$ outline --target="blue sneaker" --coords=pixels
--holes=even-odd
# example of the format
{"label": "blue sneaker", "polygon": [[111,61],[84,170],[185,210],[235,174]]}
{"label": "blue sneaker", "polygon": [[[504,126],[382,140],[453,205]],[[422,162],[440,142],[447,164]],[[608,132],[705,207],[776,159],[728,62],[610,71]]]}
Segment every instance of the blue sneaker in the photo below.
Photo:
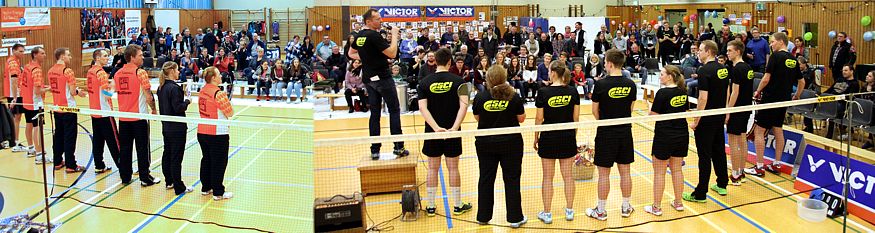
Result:
{"label": "blue sneaker", "polygon": [[546,224],[551,224],[552,222],[552,213],[540,211],[537,216],[538,218],[539,219]]}

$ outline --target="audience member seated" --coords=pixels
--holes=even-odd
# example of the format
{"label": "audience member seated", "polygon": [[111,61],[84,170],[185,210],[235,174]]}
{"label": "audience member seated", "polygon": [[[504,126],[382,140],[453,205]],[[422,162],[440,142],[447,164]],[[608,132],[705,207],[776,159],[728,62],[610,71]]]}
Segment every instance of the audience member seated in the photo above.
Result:
{"label": "audience member seated", "polygon": [[[844,82],[838,81],[829,88],[825,93],[839,95],[859,93],[860,91],[860,85],[858,81],[854,77],[854,69],[853,65],[844,65],[842,69],[842,76],[845,80]],[[833,138],[833,133],[835,126],[833,122],[829,120],[827,132],[825,136],[828,138]],[[847,136],[845,133],[845,128],[840,126],[840,131],[842,134],[841,140],[845,140]],[[844,116],[843,111],[839,111],[839,116],[842,117]]]}
{"label": "audience member seated", "polygon": [[257,92],[257,96],[256,100],[260,101],[263,95],[266,101],[270,101],[271,77],[270,72],[271,74],[271,69],[268,61],[262,61],[256,69],[255,74],[257,81],[256,86]]}
{"label": "audience member seated", "polygon": [[[511,59],[511,63],[506,70],[507,70],[507,78],[512,87],[514,87],[518,93],[520,93],[522,99],[522,93],[526,93],[527,89],[522,77],[523,69],[522,65],[523,65],[520,61],[520,57],[515,57]],[[531,56],[533,55],[528,55]]]}
{"label": "audience member seated", "polygon": [[[354,103],[351,96],[358,96],[360,101],[362,105],[367,105],[368,102],[366,94],[365,87],[361,77],[359,76],[361,63],[359,60],[353,60],[350,68],[346,75],[343,85],[345,89],[344,93],[347,104],[349,108],[349,113],[353,113],[355,109]],[[368,108],[365,106],[359,106],[363,111],[367,111]]]}
{"label": "audience member seated", "polygon": [[586,78],[585,96],[590,99],[593,90],[595,81],[599,80],[605,76],[605,69],[603,64],[599,56],[595,54],[592,54],[584,70]]}
{"label": "audience member seated", "polygon": [[329,74],[329,78],[335,81],[336,85],[334,88],[335,93],[338,92],[343,81],[346,73],[347,63],[347,57],[340,53],[340,48],[336,46],[331,49],[332,53],[327,59],[325,63],[325,67],[330,69]]}
{"label": "audience member seated", "polygon": [[490,66],[488,59],[489,58],[483,57],[478,64],[474,72],[472,72],[466,77],[466,81],[474,84],[478,91],[482,91],[485,89],[485,85],[486,73]]}
{"label": "audience member seated", "polygon": [[[525,83],[525,91],[521,93],[524,101],[529,102],[533,102],[539,88],[538,75],[538,65],[536,64],[536,60],[534,56],[529,56],[523,68],[523,72],[522,76]],[[531,91],[531,95],[527,94]]]}
{"label": "audience member seated", "polygon": [[285,71],[284,65],[283,64],[283,60],[278,59],[274,62],[274,66],[271,69],[270,78],[271,76],[272,87],[270,92],[272,97],[274,101],[281,101],[283,96],[283,88],[287,88],[288,80],[289,73]]}
{"label": "audience member seated", "polygon": [[306,93],[304,87],[312,85],[312,80],[308,76],[309,71],[307,69],[300,60],[295,59],[297,60],[293,60],[292,64],[285,73],[288,73],[286,93],[287,98],[286,101],[287,103],[291,102],[291,96],[293,89],[297,97],[296,102],[299,103],[306,101]]}
{"label": "audience member seated", "polygon": [[641,85],[646,84],[647,70],[644,65],[645,59],[643,55],[640,51],[640,47],[636,44],[631,44],[631,50],[626,58],[625,68],[628,72],[633,73],[637,73],[641,81]]}

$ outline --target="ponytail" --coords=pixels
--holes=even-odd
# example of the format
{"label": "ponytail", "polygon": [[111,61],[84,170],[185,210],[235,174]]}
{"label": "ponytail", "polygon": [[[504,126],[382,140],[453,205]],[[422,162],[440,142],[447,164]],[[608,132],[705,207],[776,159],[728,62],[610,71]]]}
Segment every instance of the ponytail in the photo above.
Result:
{"label": "ponytail", "polygon": [[563,86],[564,85],[568,85],[571,78],[571,73],[568,68],[566,64],[557,60],[550,63],[550,71],[552,71],[556,73],[557,77]]}
{"label": "ponytail", "polygon": [[668,65],[664,67],[666,73],[672,78],[672,82],[676,84],[679,89],[685,92],[687,92],[686,83],[684,78],[680,70],[677,66],[672,65]]}
{"label": "ponytail", "polygon": [[159,78],[160,86],[163,86],[165,82],[169,77],[169,72],[174,69],[178,69],[178,65],[174,62],[170,61],[164,63],[162,67],[162,71],[159,76],[161,76]]}
{"label": "ponytail", "polygon": [[492,97],[499,100],[511,100],[513,96],[516,92],[507,82],[507,72],[504,67],[499,65],[500,66],[492,66],[488,69],[486,78],[488,90]]}

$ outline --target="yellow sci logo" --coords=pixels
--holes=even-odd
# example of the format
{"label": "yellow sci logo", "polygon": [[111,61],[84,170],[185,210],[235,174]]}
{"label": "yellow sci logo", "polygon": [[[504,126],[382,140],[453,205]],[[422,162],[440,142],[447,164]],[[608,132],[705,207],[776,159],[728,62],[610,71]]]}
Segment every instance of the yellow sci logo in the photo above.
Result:
{"label": "yellow sci logo", "polygon": [[680,107],[687,104],[687,95],[679,95],[681,96],[676,96],[671,99],[670,101],[670,105],[673,107]]}
{"label": "yellow sci logo", "polygon": [[506,110],[509,104],[509,101],[503,100],[488,100],[490,101],[486,101],[483,105],[483,107],[486,111],[493,112],[497,112]]}
{"label": "yellow sci logo", "polygon": [[360,47],[363,46],[364,46],[365,43],[367,38],[365,37],[360,37],[356,39],[356,45]]}
{"label": "yellow sci logo", "polygon": [[752,80],[755,76],[755,72],[753,70],[749,70],[747,74],[747,78],[750,80]]}
{"label": "yellow sci logo", "polygon": [[437,94],[444,93],[448,92],[451,88],[453,83],[451,82],[441,82],[439,83],[434,83],[430,85],[430,91],[433,93]]}
{"label": "yellow sci logo", "polygon": [[794,59],[788,59],[784,61],[787,68],[796,68],[797,66],[797,61]]}
{"label": "yellow sci logo", "polygon": [[566,106],[569,105],[569,104],[571,100],[571,96],[569,95],[565,95],[561,96],[555,96],[551,97],[548,101],[548,105],[553,108]]}
{"label": "yellow sci logo", "polygon": [[608,92],[609,97],[614,98],[622,98],[628,96],[631,92],[632,88],[630,87],[613,87],[615,88],[611,88]]}
{"label": "yellow sci logo", "polygon": [[724,79],[728,77],[729,77],[729,70],[725,68],[722,68],[717,71],[717,75],[719,79]]}

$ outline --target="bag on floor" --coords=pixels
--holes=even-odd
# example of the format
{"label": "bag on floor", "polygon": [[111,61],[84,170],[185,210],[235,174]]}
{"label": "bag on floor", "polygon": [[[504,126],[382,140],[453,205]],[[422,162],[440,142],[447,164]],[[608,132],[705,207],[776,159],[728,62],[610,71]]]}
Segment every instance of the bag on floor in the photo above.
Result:
{"label": "bag on floor", "polygon": [[595,166],[593,163],[594,157],[594,147],[587,144],[584,144],[578,147],[578,154],[574,158],[574,163],[572,169],[572,177],[576,180],[588,180],[592,179],[594,175]]}

